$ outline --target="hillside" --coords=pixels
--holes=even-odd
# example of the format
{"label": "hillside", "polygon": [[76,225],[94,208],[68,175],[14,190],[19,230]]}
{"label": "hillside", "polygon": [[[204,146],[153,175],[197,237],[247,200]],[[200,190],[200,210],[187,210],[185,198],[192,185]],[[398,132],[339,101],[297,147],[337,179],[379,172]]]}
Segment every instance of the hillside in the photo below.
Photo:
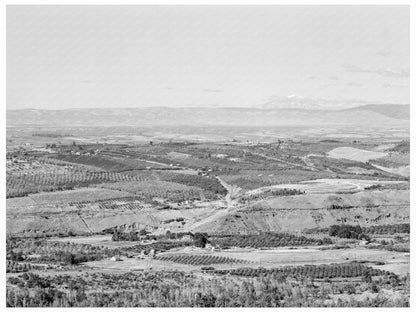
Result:
{"label": "hillside", "polygon": [[368,104],[370,105],[365,105],[344,110],[345,112],[349,112],[353,111],[358,112],[372,112],[386,116],[391,118],[405,120],[410,120],[410,105],[387,104]]}
{"label": "hillside", "polygon": [[193,230],[204,232],[230,234],[243,234],[274,231],[283,232],[299,232],[305,229],[319,227],[323,228],[335,224],[342,223],[366,226],[385,224],[403,223],[409,221],[409,191],[389,191],[362,192],[351,194],[310,194],[266,199],[255,202],[241,209],[225,214],[218,214],[216,218],[212,218],[207,222],[199,225]]}

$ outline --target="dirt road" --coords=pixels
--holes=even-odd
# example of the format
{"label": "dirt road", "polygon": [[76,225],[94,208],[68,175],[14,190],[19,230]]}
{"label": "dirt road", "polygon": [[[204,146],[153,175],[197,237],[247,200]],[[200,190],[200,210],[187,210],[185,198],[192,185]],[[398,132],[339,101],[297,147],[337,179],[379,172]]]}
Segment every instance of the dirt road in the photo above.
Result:
{"label": "dirt road", "polygon": [[316,171],[317,170],[315,167],[308,165],[303,165],[289,162],[275,157],[269,156],[259,153],[248,151],[246,151],[254,155],[256,155],[267,159],[272,160],[290,165],[292,166],[304,168],[304,169]]}
{"label": "dirt road", "polygon": [[229,184],[220,178],[221,177],[216,176],[217,179],[223,186],[227,191],[227,195],[226,195],[224,200],[226,205],[225,209],[221,207],[218,207],[218,210],[215,211],[215,213],[208,217],[200,220],[192,224],[187,230],[193,230],[203,225],[221,218],[227,215],[231,212],[241,208],[241,206],[236,198],[240,195],[242,191],[239,187]]}
{"label": "dirt road", "polygon": [[242,189],[234,185],[229,184],[222,179],[218,176],[216,176],[216,178],[227,191],[227,195],[225,196],[225,200],[227,204],[227,208],[230,209],[234,208],[238,205],[238,201],[236,199],[240,194],[241,196]]}

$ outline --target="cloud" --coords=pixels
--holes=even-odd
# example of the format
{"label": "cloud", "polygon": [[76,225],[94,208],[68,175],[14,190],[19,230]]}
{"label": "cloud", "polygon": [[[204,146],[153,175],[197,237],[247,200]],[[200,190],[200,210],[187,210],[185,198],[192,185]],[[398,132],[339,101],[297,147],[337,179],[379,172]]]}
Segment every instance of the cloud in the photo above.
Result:
{"label": "cloud", "polygon": [[347,72],[362,73],[367,73],[376,74],[381,76],[392,77],[400,78],[409,77],[409,69],[393,69],[389,68],[375,69],[362,68],[357,66],[351,65],[347,65],[343,67]]}
{"label": "cloud", "polygon": [[361,87],[362,85],[362,84],[355,82],[350,82],[346,85],[353,87]]}
{"label": "cloud", "polygon": [[328,77],[328,79],[333,80],[339,80],[338,76],[332,76]]}
{"label": "cloud", "polygon": [[85,84],[92,83],[92,80],[83,80],[82,83],[87,83]]}
{"label": "cloud", "polygon": [[386,88],[408,88],[408,86],[406,85],[396,85],[388,83],[385,83],[381,85],[383,86],[381,87]]}
{"label": "cloud", "polygon": [[383,57],[387,57],[391,55],[391,53],[384,51],[379,51],[375,53],[376,56]]}
{"label": "cloud", "polygon": [[220,93],[224,91],[220,89],[219,89],[203,89],[203,92],[212,93]]}
{"label": "cloud", "polygon": [[314,76],[309,76],[308,79],[310,80],[314,80],[318,77]]}

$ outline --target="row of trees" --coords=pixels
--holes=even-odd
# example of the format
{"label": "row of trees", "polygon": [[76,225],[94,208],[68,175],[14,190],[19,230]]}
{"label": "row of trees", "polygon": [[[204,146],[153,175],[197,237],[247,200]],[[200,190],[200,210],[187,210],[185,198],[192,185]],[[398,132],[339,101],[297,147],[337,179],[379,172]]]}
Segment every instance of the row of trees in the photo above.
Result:
{"label": "row of trees", "polygon": [[285,188],[281,189],[275,189],[267,190],[263,192],[248,195],[244,195],[241,199],[243,202],[255,200],[262,199],[272,196],[289,196],[305,194],[305,192],[297,189],[290,189]]}
{"label": "row of trees", "polygon": [[410,224],[408,223],[404,223],[402,224],[390,224],[376,225],[368,227],[364,227],[363,226],[362,231],[367,234],[387,234],[392,235],[398,233],[410,233]]}
{"label": "row of trees", "polygon": [[295,277],[304,276],[323,279],[324,278],[349,277],[370,276],[375,276],[387,274],[388,272],[378,269],[371,268],[360,263],[349,263],[345,264],[318,265],[296,266],[289,266],[278,268],[269,269],[263,268],[243,268],[223,270],[214,270],[213,273],[222,275],[227,274],[242,276],[248,276],[253,277],[274,274],[280,274],[284,276],[291,276]]}
{"label": "row of trees", "polygon": [[[202,233],[198,232],[196,233],[186,232],[174,233],[167,231],[165,235],[155,236],[157,235],[150,235],[144,228],[137,232],[136,230],[128,231],[121,231],[116,228],[113,230],[112,241],[128,241],[151,240],[158,241],[162,243],[168,240],[181,240],[185,236],[189,235],[191,239],[190,240],[195,247],[205,248],[206,244],[209,243],[209,235],[206,233]],[[182,242],[185,243],[186,241]]]}
{"label": "row of trees", "polygon": [[349,238],[356,236],[359,236],[359,234],[386,234],[391,235],[399,233],[410,233],[410,223],[402,223],[400,224],[388,224],[374,225],[367,227],[362,227],[358,225],[353,226],[351,225],[333,225],[329,228],[320,228],[308,229],[304,231],[306,234],[310,234],[329,233],[329,235],[334,236],[342,235],[343,236],[351,236]]}
{"label": "row of trees", "polygon": [[171,261],[177,263],[183,264],[198,265],[208,265],[216,264],[239,263],[243,263],[246,261],[227,257],[216,256],[210,255],[203,255],[181,254],[177,254],[175,255],[162,255],[157,257],[157,259],[167,261]]}
{"label": "row of trees", "polygon": [[216,236],[211,238],[211,242],[219,245],[222,247],[242,247],[240,248],[249,247],[257,248],[270,247],[298,246],[309,245],[315,245],[332,244],[332,240],[328,238],[319,239],[309,238],[302,236],[295,235],[288,233],[270,232],[268,233],[255,234],[245,235],[238,235]]}
{"label": "row of trees", "polygon": [[[83,262],[99,260],[113,256],[121,253],[124,251],[117,249],[111,249],[100,246],[95,246],[88,244],[78,244],[66,242],[49,241],[45,239],[32,239],[8,238],[6,242],[7,260],[46,263],[55,263],[65,265],[75,265]],[[30,255],[38,255],[38,257],[30,257]]]}
{"label": "row of trees", "polygon": [[26,272],[30,270],[41,270],[46,269],[49,267],[42,265],[30,263],[22,263],[10,260],[7,260],[6,269],[6,273],[21,272]]}

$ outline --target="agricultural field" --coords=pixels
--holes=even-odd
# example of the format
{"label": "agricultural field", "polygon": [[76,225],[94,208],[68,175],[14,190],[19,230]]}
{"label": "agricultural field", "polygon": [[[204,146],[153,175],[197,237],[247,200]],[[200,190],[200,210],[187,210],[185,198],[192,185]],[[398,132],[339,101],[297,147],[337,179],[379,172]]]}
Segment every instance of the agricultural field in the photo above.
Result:
{"label": "agricultural field", "polygon": [[272,274],[288,276],[294,275],[295,276],[303,276],[316,279],[333,278],[338,278],[340,277],[345,278],[369,276],[376,276],[387,275],[386,271],[369,267],[357,262],[345,264],[319,265],[315,265],[299,266],[295,267],[291,266],[282,267],[277,269],[264,269],[242,268],[231,270],[214,270],[213,273],[221,275],[226,274],[255,277],[261,274],[267,275]]}
{"label": "agricultural field", "polygon": [[127,157],[112,157],[105,155],[101,156],[95,155],[65,155],[59,154],[52,157],[58,160],[67,162],[72,163],[96,167],[106,171],[110,171],[119,172],[131,170],[143,170],[150,167],[162,168],[165,166],[156,165],[153,163],[148,162],[135,159],[131,159]]}
{"label": "agricultural field", "polygon": [[[101,300],[102,294],[86,290],[93,286],[107,289],[107,298],[130,298],[145,281],[138,282],[139,276],[154,279],[161,288],[153,292],[161,303],[164,282],[174,279],[183,291],[194,283],[214,289],[208,294],[196,293],[194,302],[183,301],[183,305],[208,306],[225,306],[242,304],[239,295],[226,303],[211,283],[216,280],[216,285],[232,291],[229,285],[259,287],[261,283],[277,283],[283,290],[301,286],[310,298],[306,305],[323,305],[315,300],[312,289],[327,288],[327,305],[347,305],[363,296],[378,305],[375,295],[386,296],[393,291],[398,301],[388,300],[391,305],[406,305],[409,264],[410,229],[409,220],[409,179],[402,175],[379,168],[380,164],[394,168],[408,165],[405,143],[350,142],[342,139],[312,140],[279,140],[272,143],[214,142],[173,142],[157,141],[129,144],[126,138],[123,144],[97,144],[91,139],[73,142],[68,137],[39,132],[34,139],[68,140],[66,144],[50,144],[42,150],[13,148],[8,152],[6,165],[7,193],[7,256],[8,300],[10,306],[74,305]],[[295,302],[293,296],[280,294],[272,303],[265,303],[260,291],[255,292],[251,305],[292,306]],[[26,291],[42,284],[52,292],[41,300]],[[383,157],[363,161],[348,154],[351,150],[355,153],[362,150]],[[84,299],[75,302],[67,295],[73,286]],[[151,304],[142,292],[137,298],[138,306]],[[174,301],[166,300],[166,306],[180,306],[181,294]],[[110,286],[130,285],[116,294]],[[334,158],[334,151],[342,154],[344,158]]]}
{"label": "agricultural field", "polygon": [[91,187],[89,188],[83,188],[71,190],[51,192],[46,192],[27,195],[29,196],[8,199],[7,204],[11,207],[15,207],[24,206],[23,202],[27,202],[26,206],[31,204],[40,206],[51,205],[68,204],[72,203],[81,202],[94,202],[100,200],[107,200],[117,198],[129,197],[131,194],[127,192],[108,190],[104,190],[101,188],[95,188]]}
{"label": "agricultural field", "polygon": [[372,159],[382,158],[383,157],[387,156],[387,153],[381,152],[364,150],[351,147],[338,147],[328,152],[328,155],[330,158],[343,159],[351,160],[361,162],[367,162]]}
{"label": "agricultural field", "polygon": [[104,189],[115,190],[132,194],[145,201],[151,201],[155,199],[159,199],[166,200],[170,202],[180,202],[197,200],[201,200],[205,198],[205,194],[208,199],[216,198],[214,193],[204,193],[202,189],[195,187],[188,187],[178,183],[155,180],[149,180],[147,181],[130,183],[130,182],[105,183],[96,185],[96,186]]}
{"label": "agricultural field", "polygon": [[[124,182],[138,181],[139,179],[133,176],[121,174],[117,172],[80,170],[63,168],[59,167],[51,172],[45,171],[47,172],[33,173],[33,169],[28,172],[21,172],[17,174],[8,174],[6,178],[6,198],[27,196],[29,194],[44,192],[52,192],[83,187],[87,187],[92,184],[103,182],[113,182],[126,181]],[[48,164],[47,169],[50,168]]]}
{"label": "agricultural field", "polygon": [[171,254],[169,255],[162,255],[157,257],[158,260],[165,261],[169,261],[181,264],[193,265],[198,266],[204,265],[223,264],[240,263],[244,263],[247,261],[225,257],[221,257],[212,255],[200,255],[178,254]]}
{"label": "agricultural field", "polygon": [[[328,179],[329,180],[344,179],[342,180],[354,179],[380,181],[403,180],[403,177],[398,177],[398,175],[390,175],[386,171],[380,174],[380,170],[367,171],[357,173],[354,169],[351,173],[351,167],[347,167],[343,173],[337,173],[332,171],[328,171],[327,168],[322,171],[310,171],[295,169],[291,169],[276,171],[259,171],[253,170],[236,172],[224,175],[221,175],[221,178],[228,183],[233,184],[247,191],[253,190],[269,186],[293,184],[308,181]],[[374,175],[368,175],[368,173],[374,173]]]}
{"label": "agricultural field", "polygon": [[328,244],[332,244],[331,239],[321,240],[309,239],[303,236],[292,235],[285,233],[263,233],[265,234],[251,235],[234,235],[226,236],[212,237],[211,240],[214,244],[218,245],[223,248],[226,247],[238,247],[243,248],[247,247],[256,248],[270,248],[277,247],[296,246],[319,245]]}

